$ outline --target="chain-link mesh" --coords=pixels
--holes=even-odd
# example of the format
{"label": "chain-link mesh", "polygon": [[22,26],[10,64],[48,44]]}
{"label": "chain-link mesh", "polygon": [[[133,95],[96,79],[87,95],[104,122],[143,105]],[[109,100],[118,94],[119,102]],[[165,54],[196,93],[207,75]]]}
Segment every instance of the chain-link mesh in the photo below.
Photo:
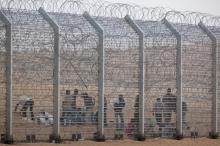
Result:
{"label": "chain-link mesh", "polygon": [[120,135],[131,136],[134,134],[137,129],[137,125],[135,111],[137,111],[134,106],[136,97],[138,96],[138,72],[139,74],[138,63],[139,58],[138,51],[138,37],[136,33],[132,29],[123,19],[111,18],[102,18],[96,17],[95,20],[102,26],[105,31],[104,41],[105,43],[104,47],[105,49],[105,97],[106,107],[104,113],[106,117],[105,130],[105,135],[112,138],[120,136]]}
{"label": "chain-link mesh", "polygon": [[0,37],[1,45],[0,52],[1,56],[0,63],[0,84],[1,82],[0,89],[0,95],[1,93],[0,100],[0,126],[1,128],[0,133],[4,133],[6,132],[4,127],[6,126],[6,83],[7,85],[6,76],[6,70],[7,54],[6,49],[4,43],[5,45],[5,34],[6,34],[5,30],[5,26],[3,22],[1,20],[0,25]]}
{"label": "chain-link mesh", "polygon": [[18,12],[15,10],[5,10],[4,12],[11,22],[13,27],[12,30],[13,58],[13,122],[14,140],[26,140],[26,136],[31,134],[38,135],[38,138],[42,140],[47,140],[46,135],[50,134],[51,130],[52,130],[51,123],[41,122],[45,114],[52,116],[53,114],[53,97],[52,92],[53,84],[52,80],[53,76],[53,32],[52,30],[45,20],[41,17],[37,11],[29,11],[21,10]]}
{"label": "chain-link mesh", "polygon": [[[38,11],[41,6],[58,25],[60,30],[59,34],[60,40],[60,131],[61,139],[92,138],[97,130],[99,101],[99,75],[100,71],[99,64],[99,33],[82,15],[86,10],[93,18],[104,30],[105,70],[104,89],[104,133],[107,138],[133,138],[139,131],[139,117],[140,71],[139,36],[125,20],[124,16],[128,14],[144,33],[145,73],[145,101],[144,118],[145,136],[150,137],[171,137],[175,135],[177,126],[176,122],[177,110],[177,68],[179,64],[177,64],[177,39],[174,34],[161,20],[165,17],[181,36],[182,42],[182,112],[183,132],[184,136],[190,136],[195,134],[201,136],[207,136],[212,129],[212,102],[214,94],[214,73],[213,42],[202,30],[198,25],[201,20],[220,42],[220,18],[207,14],[192,12],[180,12],[163,8],[145,8],[140,6],[89,0],[60,0],[56,1],[50,0],[0,0],[1,10],[12,23],[13,76],[13,136],[15,140],[21,141],[26,140],[28,136],[35,135],[37,140],[47,140],[53,132],[54,120],[54,97],[53,93],[55,68],[54,56],[54,30],[49,23]],[[6,130],[6,97],[7,83],[6,72],[7,64],[6,31],[4,22],[0,22],[0,47],[0,83],[0,117],[0,134],[4,134]],[[218,109],[218,128],[220,124],[219,107]]]}

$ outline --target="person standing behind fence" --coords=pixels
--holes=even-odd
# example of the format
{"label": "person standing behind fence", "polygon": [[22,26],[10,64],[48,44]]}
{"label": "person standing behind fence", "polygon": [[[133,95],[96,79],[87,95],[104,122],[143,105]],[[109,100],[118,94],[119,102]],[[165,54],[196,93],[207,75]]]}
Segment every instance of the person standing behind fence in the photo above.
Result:
{"label": "person standing behind fence", "polygon": [[74,92],[72,96],[70,90],[66,90],[66,95],[63,102],[63,123],[64,125],[69,124],[73,124],[76,120],[77,116],[76,112],[77,114],[76,107],[76,99],[78,95],[78,89],[74,89]]}
{"label": "person standing behind fence", "polygon": [[169,123],[171,122],[172,112],[174,112],[175,114],[176,110],[176,96],[171,93],[171,88],[169,88],[167,89],[167,93],[164,97],[163,95],[163,102],[162,100],[163,104],[163,113],[164,121],[165,123]]}
{"label": "person standing behind fence", "polygon": [[93,108],[95,104],[95,103],[94,99],[90,96],[89,97],[88,93],[83,93],[82,96],[84,99],[84,104],[87,111],[91,111]]}
{"label": "person standing behind fence", "polygon": [[183,126],[187,127],[186,115],[187,111],[187,105],[185,101],[183,101],[182,104],[182,116],[183,122]]}
{"label": "person standing behind fence", "polygon": [[63,110],[64,114],[65,114],[72,110],[73,109],[72,104],[72,96],[69,94],[71,94],[70,90],[66,90],[66,95],[63,102]]}
{"label": "person standing behind fence", "polygon": [[34,120],[34,115],[33,110],[34,102],[31,97],[24,96],[20,98],[22,99],[17,103],[15,107],[15,110],[16,112],[19,107],[20,105],[21,107],[21,109],[20,109],[22,117],[25,119],[30,120]]}
{"label": "person standing behind fence", "polygon": [[157,124],[157,125],[161,126],[160,125],[162,121],[162,112],[163,108],[162,110],[163,106],[163,105],[160,98],[157,98],[156,103],[154,103],[153,112],[153,114],[155,117]]}
{"label": "person standing behind fence", "polygon": [[131,123],[134,123],[136,125],[138,123],[139,119],[139,95],[137,95],[135,100],[134,109],[134,118],[131,119]]}
{"label": "person standing behind fence", "polygon": [[64,99],[63,106],[63,110],[66,111],[74,111],[72,110],[76,109],[76,99],[78,95],[78,89],[74,89],[74,92],[72,96],[70,90],[66,90],[66,95]]}
{"label": "person standing behind fence", "polygon": [[114,103],[114,108],[116,123],[116,128],[118,129],[119,128],[123,128],[124,124],[123,111],[122,111],[125,106],[125,103],[123,95],[119,95],[118,101],[120,101],[118,103]]}
{"label": "person standing behind fence", "polygon": [[92,123],[93,119],[92,114],[93,113],[92,110],[95,105],[95,103],[94,99],[90,96],[89,97],[88,93],[84,93],[83,92],[82,97],[84,100],[85,112],[85,116],[86,122],[88,122]]}

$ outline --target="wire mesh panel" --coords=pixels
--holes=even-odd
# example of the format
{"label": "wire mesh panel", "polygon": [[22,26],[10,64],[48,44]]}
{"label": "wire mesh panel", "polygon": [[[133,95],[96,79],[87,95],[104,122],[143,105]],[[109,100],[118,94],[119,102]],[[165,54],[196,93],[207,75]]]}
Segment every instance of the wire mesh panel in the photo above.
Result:
{"label": "wire mesh panel", "polygon": [[[98,31],[95,30],[82,14],[86,11],[103,27],[104,35],[104,58],[105,62],[104,99],[104,133],[107,138],[132,138],[139,130],[139,102],[141,66],[139,50],[140,41],[138,36],[123,17],[128,14],[144,32],[145,72],[145,115],[145,136],[150,137],[172,137],[181,127],[177,112],[182,110],[183,136],[207,136],[213,125],[211,119],[214,119],[213,101],[215,93],[215,61],[212,41],[197,24],[201,20],[220,41],[220,32],[219,17],[193,12],[179,12],[162,8],[145,8],[123,4],[113,4],[106,2],[101,2],[74,0],[59,0],[55,1],[49,0],[15,0],[11,1],[0,0],[1,9],[12,23],[13,74],[13,128],[6,132],[6,85],[7,81],[6,74],[6,48],[5,25],[0,21],[0,130],[0,134],[8,133],[12,130],[15,141],[20,141],[33,139],[40,140],[48,140],[51,133],[60,135],[62,139],[92,138],[97,131],[99,99],[99,90],[98,78],[102,69],[98,61],[102,60],[100,54]],[[59,73],[60,73],[60,89],[56,91],[61,93],[60,106],[60,128],[53,131],[52,127],[55,122],[56,108],[55,88]],[[54,41],[58,39],[49,23],[37,11],[40,7],[44,8],[55,22],[60,26],[60,43]],[[54,49],[56,44],[60,44],[60,72],[57,67]],[[182,109],[176,106],[180,95],[180,75],[182,70]],[[218,95],[218,128],[220,124],[220,104]],[[182,43],[180,47],[175,32],[180,33]],[[162,19],[170,22],[170,29]],[[182,55],[182,68],[180,69],[180,59]],[[183,53],[179,54],[181,48]]]}
{"label": "wire mesh panel", "polygon": [[139,21],[138,23],[141,28],[145,34],[145,67],[146,68],[145,75],[145,135],[148,137],[159,137],[157,136],[166,137],[172,137],[175,132],[176,124],[176,39],[173,35],[162,23],[154,21]]}
{"label": "wire mesh panel", "polygon": [[175,28],[179,31],[182,36],[183,66],[183,100],[182,105],[183,110],[182,114],[183,118],[183,131],[185,136],[189,136],[194,133],[199,136],[207,136],[211,129],[211,117],[212,109],[211,111],[212,104],[213,88],[212,84],[213,84],[212,68],[213,68],[212,62],[213,62],[211,42],[207,35],[203,33],[199,26],[191,24],[175,24]]}
{"label": "wire mesh panel", "polygon": [[132,29],[123,19],[117,18],[106,18],[96,17],[95,20],[102,26],[105,31],[104,41],[105,55],[105,98],[104,119],[104,125],[105,133],[106,137],[119,139],[123,137],[129,137],[136,133],[137,127],[137,122],[134,120],[138,117],[135,113],[138,109],[136,108],[138,96],[138,82],[139,78],[138,74],[139,72],[138,65],[139,61],[138,46],[138,37],[136,33]]}
{"label": "wire mesh panel", "polygon": [[5,38],[6,32],[4,22],[0,21],[0,57],[0,90],[0,118],[0,134],[5,134],[6,126],[6,86],[7,82],[6,77],[6,65],[7,57],[5,45],[6,37]]}
{"label": "wire mesh panel", "polygon": [[[217,40],[218,54],[218,72],[220,71],[220,65],[219,67],[220,63],[220,47],[219,49],[220,43],[220,29],[219,31],[220,27],[219,26],[220,24],[218,20],[215,25],[216,26],[211,26],[213,27],[209,26],[208,28],[215,36]],[[220,90],[218,87],[218,97],[217,102],[218,102],[217,106],[218,106],[217,112],[217,116],[218,124],[217,122],[218,126],[218,132],[220,132],[220,100],[219,96],[220,94]],[[218,73],[218,83],[219,85],[220,83],[220,77]]]}
{"label": "wire mesh panel", "polygon": [[214,67],[212,64],[213,60],[212,53],[212,49],[210,39],[196,26],[192,26],[188,25],[183,28],[188,30],[183,33],[183,62],[183,93],[184,101],[183,108],[187,111],[182,115],[187,117],[183,123],[185,134],[187,136],[191,135],[191,133],[198,133],[199,136],[208,136],[208,134],[211,130],[211,126],[212,100],[214,90],[212,85],[213,83],[213,73],[212,68]]}
{"label": "wire mesh panel", "polygon": [[36,140],[46,140],[49,138],[49,134],[51,134],[51,127],[53,123],[53,112],[52,114],[53,106],[53,98],[52,94],[53,86],[52,78],[53,72],[53,32],[47,23],[43,19],[36,11],[31,11],[15,10],[11,9],[6,11],[5,12],[7,16],[12,22],[13,27],[12,32],[13,41],[12,39],[13,49],[13,63],[13,108],[13,135],[15,140],[25,140],[29,137],[35,137]]}
{"label": "wire mesh panel", "polygon": [[97,123],[98,101],[98,50],[97,45],[98,39],[96,31],[93,28],[82,15],[75,15],[64,13],[51,14],[52,18],[57,21],[60,27],[61,31],[60,35],[61,37],[61,103],[61,138],[66,139],[70,139],[80,135],[83,138],[92,138],[93,134],[97,131]]}
{"label": "wire mesh panel", "polygon": [[[220,46],[219,48],[220,44],[220,32],[219,28],[220,30],[219,26],[218,29],[214,28],[215,29],[211,29],[215,36],[216,36],[218,44],[217,43],[218,47],[218,72],[220,72]],[[217,102],[218,102],[217,107],[218,107],[217,112],[217,116],[218,124],[217,122],[218,126],[218,132],[220,132],[220,99],[219,94],[220,96],[220,89],[218,85],[218,97]],[[218,84],[219,86],[220,84],[220,75],[219,77],[220,74],[218,74]]]}

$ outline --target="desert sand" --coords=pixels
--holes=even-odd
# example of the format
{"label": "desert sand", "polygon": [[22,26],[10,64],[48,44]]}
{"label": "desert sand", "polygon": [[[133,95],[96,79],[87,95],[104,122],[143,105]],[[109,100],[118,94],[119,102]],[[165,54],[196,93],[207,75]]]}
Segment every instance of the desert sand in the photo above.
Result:
{"label": "desert sand", "polygon": [[[214,139],[216,140],[205,138],[200,138],[194,139],[190,138],[186,138],[182,140],[178,141],[179,140],[166,139],[162,139],[156,138],[158,139],[150,139],[143,142],[136,141],[132,140],[108,140],[105,142],[98,142],[90,141],[88,140],[75,142],[71,141],[65,141],[61,144],[57,145],[60,146],[73,146],[71,145],[78,146],[220,146],[220,139]],[[56,145],[58,144],[48,143],[16,143],[12,146],[51,146]],[[1,146],[5,146],[7,145],[1,144],[0,144]]]}

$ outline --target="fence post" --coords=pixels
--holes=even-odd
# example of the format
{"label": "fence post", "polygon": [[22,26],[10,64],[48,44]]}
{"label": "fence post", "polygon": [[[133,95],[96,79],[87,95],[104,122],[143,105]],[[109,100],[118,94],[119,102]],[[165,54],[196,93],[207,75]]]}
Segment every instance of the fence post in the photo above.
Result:
{"label": "fence post", "polygon": [[98,117],[98,131],[103,137],[104,135],[104,77],[105,69],[104,71],[105,59],[104,41],[104,31],[102,27],[92,18],[88,12],[84,12],[83,16],[94,28],[97,31],[99,39],[98,46],[98,52],[99,56],[98,61],[98,90],[99,100]]}
{"label": "fence post", "polygon": [[144,132],[144,123],[145,123],[144,119],[145,117],[144,112],[144,108],[145,86],[145,68],[144,64],[145,60],[144,45],[144,33],[138,25],[133,21],[129,15],[126,15],[124,18],[125,20],[130,26],[137,34],[139,37],[139,72],[140,70],[139,75],[139,118],[138,122],[139,122],[138,136],[140,139],[140,137],[144,138],[145,137]]}
{"label": "fence post", "polygon": [[162,22],[171,32],[176,38],[177,42],[176,49],[177,53],[176,60],[176,78],[177,94],[176,111],[176,138],[182,138],[183,134],[182,129],[182,40],[181,35],[174,27],[165,17],[162,21]]}
{"label": "fence post", "polygon": [[55,140],[56,143],[59,143],[61,139],[60,136],[60,44],[60,40],[59,36],[60,30],[58,25],[49,15],[43,8],[41,8],[38,10],[41,15],[49,24],[53,29],[54,33],[54,61],[53,78],[53,114],[54,116],[53,133],[50,137],[50,140]]}
{"label": "fence post", "polygon": [[198,25],[203,32],[209,37],[212,42],[212,52],[213,64],[212,71],[213,75],[212,84],[213,91],[212,104],[212,125],[210,134],[212,134],[209,136],[213,138],[218,137],[218,43],[216,38],[214,34],[201,22]]}
{"label": "fence post", "polygon": [[13,122],[12,115],[12,106],[13,90],[12,88],[13,84],[13,80],[12,76],[13,72],[13,58],[12,41],[12,25],[10,21],[5,14],[1,11],[0,12],[0,17],[1,21],[5,24],[6,32],[6,43],[5,45],[7,54],[6,77],[7,81],[6,98],[6,113],[7,111],[6,118],[6,134],[5,143],[13,143],[13,139],[12,122]]}

